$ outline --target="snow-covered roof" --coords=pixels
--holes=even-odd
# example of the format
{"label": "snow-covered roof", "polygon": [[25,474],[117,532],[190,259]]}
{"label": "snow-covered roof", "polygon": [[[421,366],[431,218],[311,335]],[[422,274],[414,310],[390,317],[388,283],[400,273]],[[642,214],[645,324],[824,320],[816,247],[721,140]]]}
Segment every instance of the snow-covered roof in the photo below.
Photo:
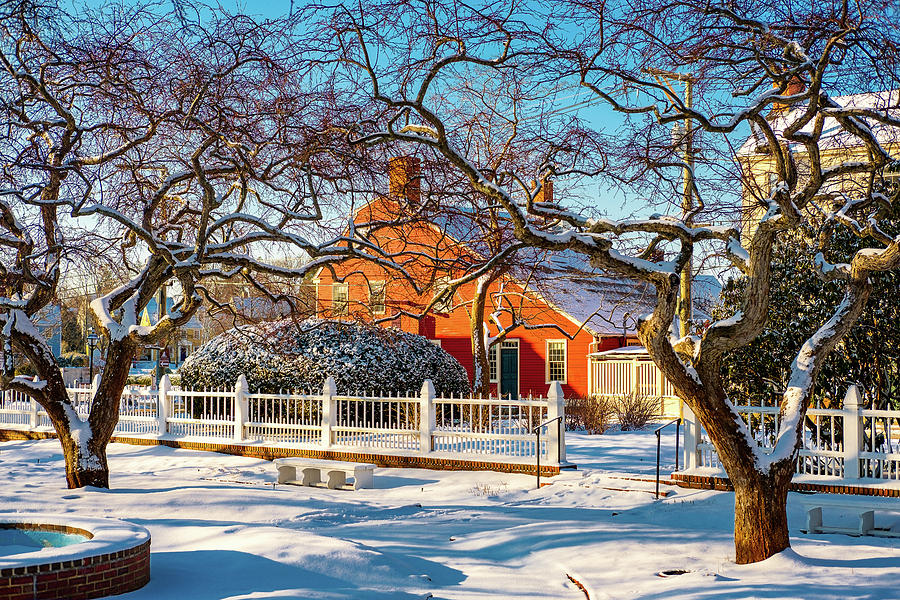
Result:
{"label": "snow-covered roof", "polygon": [[[636,333],[636,324],[639,317],[652,312],[656,302],[655,291],[650,284],[613,276],[591,266],[586,255],[572,251],[550,252],[537,247],[520,251],[515,262],[528,266],[519,269],[522,281],[527,278],[529,289],[566,316],[577,326],[584,324],[585,329],[595,335],[628,335]],[[480,256],[489,256],[491,251],[482,233],[496,226],[496,222],[487,221],[488,215],[475,211],[471,206],[461,205],[427,215],[430,223],[448,238]],[[695,300],[705,300],[707,306],[719,296],[721,285],[714,276],[696,276],[692,294]],[[508,220],[500,217],[500,238],[492,242],[505,246],[514,242],[512,227]],[[695,307],[695,319],[707,319],[710,315]],[[532,272],[532,266],[537,266],[536,272]],[[478,224],[484,219],[483,227]]]}
{"label": "snow-covered roof", "polygon": [[[579,324],[585,323],[588,330],[599,335],[626,335],[636,333],[636,324],[639,316],[653,312],[656,302],[655,290],[650,284],[609,275],[591,266],[586,256],[575,252],[568,251],[560,253],[555,253],[546,258],[539,282],[540,295]],[[705,275],[695,278],[692,293],[695,300],[717,299],[722,286],[715,277]],[[695,308],[694,318],[702,320],[709,317],[703,310]]]}
{"label": "snow-covered roof", "polygon": [[[844,108],[864,108],[873,110],[900,118],[900,89],[880,92],[871,92],[835,97],[834,100]],[[858,147],[864,144],[861,139],[840,126],[834,118],[829,117],[825,119],[820,147],[822,150]],[[777,136],[782,139],[782,133],[787,126],[795,121],[805,110],[807,104],[800,104],[772,116],[770,122]],[[756,127],[752,127],[752,134],[744,143],[738,152],[739,156],[748,156],[763,153],[767,144],[766,139]],[[900,132],[898,128],[886,126],[876,122],[867,123],[882,145],[900,145]],[[814,121],[801,128],[801,132],[812,133]]]}
{"label": "snow-covered roof", "polygon": [[588,355],[597,358],[609,358],[611,359],[617,357],[640,358],[645,358],[650,359],[649,354],[644,346],[625,346],[616,349],[592,353]]}
{"label": "snow-covered roof", "polygon": [[[149,323],[155,325],[158,321],[158,301],[154,295],[148,302],[142,314],[142,318],[146,313]],[[166,314],[173,314],[174,307],[181,299],[179,295],[166,297]],[[183,329],[202,329],[202,325],[198,319],[197,315],[195,312],[189,321],[182,326]]]}

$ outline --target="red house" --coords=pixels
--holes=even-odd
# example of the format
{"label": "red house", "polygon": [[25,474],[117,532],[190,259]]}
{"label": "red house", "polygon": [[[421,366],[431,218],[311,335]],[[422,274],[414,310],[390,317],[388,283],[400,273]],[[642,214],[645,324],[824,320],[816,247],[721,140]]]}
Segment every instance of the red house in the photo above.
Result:
{"label": "red house", "polygon": [[[649,305],[641,300],[647,290],[638,283],[597,276],[580,256],[563,254],[539,259],[527,285],[504,273],[491,284],[484,322],[494,336],[500,326],[510,328],[513,313],[529,325],[515,328],[489,351],[491,388],[496,393],[516,396],[545,395],[550,383],[559,380],[567,397],[588,396],[588,354],[639,343],[633,330],[636,317]],[[414,283],[373,261],[354,259],[321,270],[315,275],[317,316],[373,321],[427,337],[459,360],[473,378],[474,370],[471,331],[472,300],[477,282],[462,285],[450,300],[436,305],[426,314],[421,313],[451,278],[460,278],[469,266],[482,260],[465,230],[437,214],[430,218],[409,218],[401,225],[392,224],[370,229],[370,239],[401,262]],[[355,213],[355,223],[390,222],[419,203],[418,160],[409,156],[390,160],[390,193],[371,202]]]}

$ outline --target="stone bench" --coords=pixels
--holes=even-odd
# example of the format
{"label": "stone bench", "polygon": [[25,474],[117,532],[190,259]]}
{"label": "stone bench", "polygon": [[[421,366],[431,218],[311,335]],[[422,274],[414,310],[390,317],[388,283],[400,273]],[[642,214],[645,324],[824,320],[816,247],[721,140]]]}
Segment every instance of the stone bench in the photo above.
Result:
{"label": "stone bench", "polygon": [[375,465],[371,464],[293,457],[277,459],[274,462],[278,472],[277,483],[307,486],[324,486],[330,489],[342,489],[347,487],[347,476],[353,477],[352,489],[374,488],[374,471]]}
{"label": "stone bench", "polygon": [[[861,496],[835,496],[815,494],[801,498],[800,503],[807,512],[807,533],[843,533],[851,535],[867,535],[883,537],[900,537],[900,532],[875,529],[874,512],[887,512],[900,513],[900,502],[895,498],[884,498]],[[839,527],[823,524],[823,508],[842,510],[851,513],[856,513],[858,517],[858,528]]]}

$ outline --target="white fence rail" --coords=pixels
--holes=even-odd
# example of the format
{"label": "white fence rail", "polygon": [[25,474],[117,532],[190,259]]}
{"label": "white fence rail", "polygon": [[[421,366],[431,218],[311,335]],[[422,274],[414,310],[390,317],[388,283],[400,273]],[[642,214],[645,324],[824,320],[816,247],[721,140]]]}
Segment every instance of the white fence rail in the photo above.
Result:
{"label": "white fence rail", "polygon": [[[564,414],[564,400],[560,384],[551,384],[548,397],[518,400],[494,398],[438,398],[430,381],[426,381],[419,395],[369,396],[338,395],[333,380],[327,380],[320,393],[250,393],[242,375],[234,388],[183,390],[171,386],[167,376],[161,381],[159,391],[127,388],[121,399],[116,435],[245,444],[266,447],[286,447],[396,455],[431,455],[444,458],[526,464],[535,462],[536,438],[531,429],[542,422]],[[0,428],[38,431],[52,429],[48,416],[32,399],[8,390],[0,395]],[[554,465],[565,461],[564,429],[551,424],[542,431],[540,446],[541,464]],[[82,419],[87,417],[96,382],[91,386],[68,389],[71,400]]]}
{"label": "white fence rail", "polygon": [[[798,453],[795,470],[796,474],[812,480],[849,480],[900,481],[900,410],[868,410],[861,406],[857,386],[850,386],[841,409],[810,408],[807,413],[802,446]],[[715,449],[689,410],[685,410],[685,466],[688,470],[700,468],[721,469]],[[736,406],[759,444],[764,448],[772,448],[779,425],[779,407],[754,406]]]}

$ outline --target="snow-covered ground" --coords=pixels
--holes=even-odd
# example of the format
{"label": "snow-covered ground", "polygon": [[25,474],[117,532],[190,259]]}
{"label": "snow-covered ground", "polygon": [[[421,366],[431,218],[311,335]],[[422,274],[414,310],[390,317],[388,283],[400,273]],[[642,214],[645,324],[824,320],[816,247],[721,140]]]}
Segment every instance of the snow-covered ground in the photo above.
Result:
{"label": "snow-covered ground", "polygon": [[[655,467],[655,439],[651,431],[568,436],[569,457],[580,470],[563,474],[538,491],[533,477],[498,473],[376,469],[376,489],[355,492],[273,485],[275,468],[266,461],[161,447],[110,445],[113,490],[66,490],[60,449],[56,441],[0,443],[0,510],[8,512],[53,512],[122,518],[146,526],[152,533],[151,582],[141,590],[120,597],[126,600],[285,598],[408,599],[474,599],[585,598],[567,575],[583,583],[593,600],[608,598],[697,599],[801,599],[900,598],[900,540],[801,534],[805,516],[793,496],[789,505],[793,549],[758,565],[738,566],[732,560],[733,495],[727,493],[669,488],[671,496],[655,502],[651,484],[621,477],[652,474]],[[665,462],[673,462],[674,434],[664,435]],[[689,573],[663,578],[656,573],[679,568]]]}

